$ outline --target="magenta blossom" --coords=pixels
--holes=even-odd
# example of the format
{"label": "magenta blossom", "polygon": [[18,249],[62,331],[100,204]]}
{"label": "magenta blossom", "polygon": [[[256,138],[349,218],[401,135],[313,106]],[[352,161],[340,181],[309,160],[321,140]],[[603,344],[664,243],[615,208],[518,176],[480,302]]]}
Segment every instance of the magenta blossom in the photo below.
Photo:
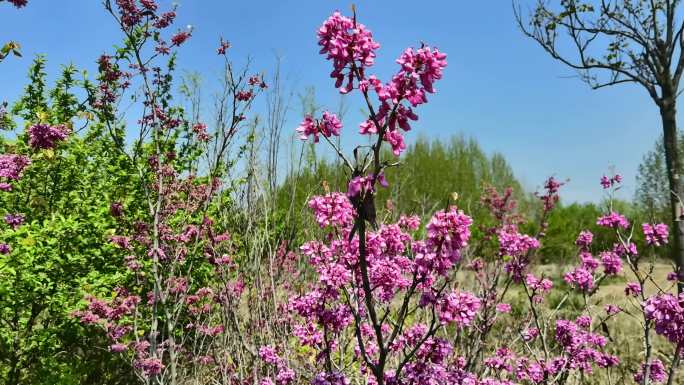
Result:
{"label": "magenta blossom", "polygon": [[31,163],[30,159],[26,156],[13,154],[0,154],[0,178],[5,178],[6,180],[13,181],[19,180],[25,167]]}
{"label": "magenta blossom", "polygon": [[625,295],[630,296],[637,297],[642,292],[641,287],[638,282],[628,282],[626,285],[625,290],[624,288]]}
{"label": "magenta blossom", "polygon": [[334,192],[324,196],[315,196],[309,200],[308,205],[313,211],[317,222],[320,227],[325,227],[330,225],[344,227],[352,224],[354,219],[354,209],[348,197],[340,193]]}
{"label": "magenta blossom", "polygon": [[24,216],[20,214],[6,214],[4,218],[5,223],[10,226],[15,230],[24,223]]}
{"label": "magenta blossom", "polygon": [[654,224],[644,223],[642,225],[642,229],[645,236],[646,241],[647,245],[660,246],[668,243],[669,229],[667,225],[662,223]]}
{"label": "magenta blossom", "polygon": [[600,217],[597,221],[597,225],[601,226],[615,229],[620,228],[627,229],[629,226],[629,221],[623,216],[615,212],[611,212],[610,214]]}
{"label": "magenta blossom", "polygon": [[53,126],[45,124],[37,124],[32,126],[28,129],[29,137],[29,144],[34,150],[41,149],[50,149],[55,147],[59,142],[64,141],[70,132],[70,130],[64,125]]}
{"label": "magenta blossom", "polygon": [[472,294],[467,292],[452,292],[447,294],[440,303],[439,312],[439,319],[442,324],[456,323],[460,327],[468,326],[474,319],[481,306],[481,302],[479,298]]}
{"label": "magenta blossom", "polygon": [[319,134],[321,134],[325,137],[329,137],[332,135],[339,137],[342,126],[342,124],[335,114],[325,111],[321,119],[317,121],[310,115],[306,115],[300,126],[296,130],[300,135],[300,139],[305,140],[310,136],[313,136],[315,144],[319,142]]}
{"label": "magenta blossom", "polygon": [[574,288],[577,288],[583,291],[587,291],[591,290],[594,286],[594,279],[592,273],[584,268],[578,267],[573,270],[569,272],[564,275],[564,279],[568,284]]}
{"label": "magenta blossom", "polygon": [[591,244],[593,240],[593,235],[590,231],[586,230],[585,230],[579,233],[579,235],[575,242],[576,245],[583,249],[588,249]]}
{"label": "magenta blossom", "polygon": [[[343,93],[347,93],[353,89],[353,80],[356,75],[353,71],[354,67],[360,70],[372,66],[376,56],[375,51],[381,46],[373,38],[372,33],[363,25],[335,11],[318,30],[318,43],[321,47],[320,54],[326,54],[327,59],[333,62],[333,70],[330,76],[336,80],[335,86]],[[347,85],[342,86],[346,76],[348,80]]]}
{"label": "magenta blossom", "polygon": [[647,319],[653,320],[655,324],[655,329],[657,333],[664,336],[676,345],[684,343],[684,292],[678,296],[670,294],[661,294],[647,299],[645,303],[644,310]]}
{"label": "magenta blossom", "polygon": [[601,262],[604,268],[605,275],[614,275],[620,273],[622,270],[622,262],[619,255],[613,252],[602,252],[601,255]]}
{"label": "magenta blossom", "polygon": [[[667,372],[662,362],[658,358],[653,358],[650,363],[649,378],[652,382],[657,383],[663,383],[667,378]],[[647,364],[643,362],[638,372],[634,374],[633,378],[635,382],[640,383],[642,382],[644,376],[644,372]]]}

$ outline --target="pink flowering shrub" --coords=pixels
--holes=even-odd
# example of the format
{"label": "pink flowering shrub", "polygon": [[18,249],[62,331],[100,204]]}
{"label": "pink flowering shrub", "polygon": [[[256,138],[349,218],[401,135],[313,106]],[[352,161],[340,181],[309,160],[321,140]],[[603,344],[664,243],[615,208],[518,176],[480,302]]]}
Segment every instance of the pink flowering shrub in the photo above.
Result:
{"label": "pink flowering shrub", "polygon": [[[112,136],[117,150],[138,173],[128,176],[140,185],[139,195],[124,201],[111,197],[108,211],[117,223],[116,232],[107,237],[110,245],[118,251],[125,276],[113,290],[113,295],[104,295],[98,291],[85,295],[83,306],[72,314],[83,324],[105,334],[109,342],[108,350],[129,362],[133,371],[142,383],[158,384],[165,383],[176,384],[198,379],[209,372],[220,378],[223,384],[245,383],[254,376],[248,368],[257,357],[256,348],[245,341],[260,328],[254,321],[238,321],[238,311],[252,292],[236,262],[236,244],[220,219],[220,203],[231,193],[225,165],[229,163],[227,153],[238,131],[244,127],[252,102],[267,86],[260,75],[234,74],[227,56],[228,43],[221,40],[218,52],[225,65],[227,98],[233,109],[213,129],[195,118],[189,119],[182,108],[170,104],[176,49],[191,37],[190,32],[178,32],[168,37],[168,30],[176,17],[175,8],[164,12],[155,0],[118,0],[104,5],[117,22],[126,39],[124,52],[100,56],[98,83],[90,99],[92,110]],[[129,92],[140,92],[143,98],[136,139],[131,147],[126,145],[126,136],[116,125],[120,102]],[[66,131],[56,126],[37,125],[29,129],[31,147],[38,149],[51,148],[66,137]],[[278,271],[287,269],[289,254],[278,251]],[[264,301],[268,292],[261,287],[259,300]]]}
{"label": "pink flowering shrub", "polygon": [[[349,176],[346,194],[334,192],[311,198],[308,205],[322,231],[321,237],[302,244],[300,253],[316,271],[316,280],[304,290],[290,295],[288,309],[295,345],[312,350],[311,362],[287,357],[266,344],[260,351],[261,361],[274,367],[261,378],[261,384],[286,384],[296,381],[318,384],[347,384],[357,381],[373,384],[566,384],[574,378],[589,378],[598,371],[615,372],[623,363],[619,357],[619,347],[613,346],[607,322],[626,312],[620,306],[593,301],[605,281],[628,270],[640,280],[627,285],[624,292],[636,299],[635,310],[643,322],[644,360],[641,366],[629,366],[630,378],[645,384],[673,378],[682,348],[681,329],[682,301],[658,286],[658,293],[647,298],[644,289],[650,278],[636,244],[632,242],[630,220],[613,210],[598,218],[595,225],[613,230],[616,244],[606,250],[594,250],[592,231],[584,230],[576,238],[578,264],[563,274],[566,287],[535,271],[536,255],[548,227],[549,214],[558,203],[562,182],[549,177],[539,198],[541,210],[534,236],[521,231],[532,227],[517,211],[509,190],[502,194],[488,188],[481,203],[488,208],[495,223],[478,228],[484,235],[476,244],[472,244],[473,219],[452,203],[434,212],[422,227],[418,219],[379,220],[375,204],[376,186],[386,187],[385,168],[397,165],[382,157],[385,142],[398,157],[406,146],[402,135],[418,117],[413,109],[426,102],[446,66],[446,55],[428,46],[406,49],[396,61],[400,68],[385,84],[371,72],[379,45],[369,30],[352,17],[335,12],[317,32],[322,53],[332,62],[335,85],[341,93],[360,93],[369,113],[360,126],[359,134],[371,136],[371,146],[354,148],[354,158],[349,158],[328,138],[341,135],[342,122],[327,112],[320,120],[308,115],[296,130],[302,139],[323,137],[340,158]],[[673,347],[668,369],[652,354],[653,331],[671,341]],[[667,226],[643,224],[647,247],[657,247],[667,242]],[[557,311],[571,295],[583,298],[582,311],[568,318]],[[619,188],[622,176],[603,177],[600,184],[611,193]],[[555,310],[548,297],[564,290],[560,304]],[[524,300],[513,309],[508,302],[517,291]]]}
{"label": "pink flowering shrub", "polygon": [[[474,218],[455,196],[422,217],[405,213],[384,212],[376,208],[377,190],[391,185],[386,169],[401,166],[397,158],[406,147],[404,135],[418,118],[415,110],[432,97],[447,65],[445,54],[432,46],[409,47],[399,54],[396,71],[384,80],[372,71],[380,47],[368,27],[335,11],[316,32],[321,53],[331,64],[335,86],[341,93],[359,96],[366,108],[358,132],[372,144],[357,146],[349,157],[330,139],[344,134],[341,118],[326,110],[320,116],[306,115],[295,131],[301,139],[330,144],[347,174],[346,191],[324,191],[307,199],[315,225],[304,242],[289,252],[287,241],[251,249],[250,240],[270,231],[247,226],[239,234],[226,232],[221,203],[231,194],[225,151],[244,124],[252,102],[267,86],[260,75],[235,75],[228,64],[232,116],[214,129],[169,104],[174,51],[192,37],[191,31],[166,32],[175,18],[175,10],[162,12],[155,1],[118,0],[107,7],[126,36],[128,53],[100,57],[98,85],[91,98],[92,108],[103,123],[113,121],[119,101],[131,88],[140,87],[145,100],[138,141],[129,150],[116,126],[107,127],[138,172],[142,204],[114,199],[106,205],[118,228],[107,240],[120,254],[127,279],[109,295],[87,294],[82,307],[73,314],[84,325],[99,329],[108,339],[107,351],[126,358],[142,383],[200,383],[281,385],[300,384],[351,384],[394,385],[427,384],[487,385],[588,383],[604,372],[614,384],[632,380],[645,384],[674,380],[684,345],[684,297],[671,294],[677,278],[662,286],[652,276],[653,248],[667,244],[667,225],[643,223],[644,245],[637,245],[630,220],[610,205],[594,224],[613,234],[614,245],[598,248],[591,228],[582,231],[570,242],[576,253],[561,274],[551,275],[539,268],[539,250],[547,233],[550,214],[559,203],[562,182],[550,176],[534,198],[540,214],[528,219],[519,213],[511,189],[485,188],[480,204],[488,213],[487,218]],[[619,317],[638,318],[643,349],[638,363],[623,360],[610,332]],[[36,125],[28,129],[33,150],[54,148],[69,134],[58,126]],[[627,274],[636,279],[624,285],[625,306],[608,303],[596,296],[605,283]],[[17,181],[29,161],[10,155],[0,158],[2,182]],[[599,184],[611,193],[620,187],[621,176],[602,177]],[[653,346],[656,338],[668,343],[657,358]],[[217,53],[226,58],[230,45],[221,38]],[[4,218],[6,226],[21,226],[17,215]],[[168,54],[168,67],[152,65]],[[0,253],[11,253],[10,244],[0,244]]]}

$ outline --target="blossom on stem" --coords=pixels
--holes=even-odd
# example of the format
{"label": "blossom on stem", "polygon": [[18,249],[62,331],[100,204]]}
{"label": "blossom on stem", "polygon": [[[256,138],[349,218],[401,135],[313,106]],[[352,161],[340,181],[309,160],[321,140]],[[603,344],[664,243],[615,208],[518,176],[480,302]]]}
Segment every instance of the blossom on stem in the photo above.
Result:
{"label": "blossom on stem", "polygon": [[456,323],[460,327],[468,326],[474,319],[481,306],[481,302],[479,298],[472,294],[467,292],[451,292],[444,297],[440,302],[439,307],[439,319],[442,324]]}
{"label": "blossom on stem", "polygon": [[55,147],[60,142],[66,139],[70,131],[65,125],[52,126],[47,124],[36,124],[28,128],[29,138],[29,144],[34,150],[41,149],[50,149]]}
{"label": "blossom on stem", "polygon": [[643,223],[642,228],[646,241],[647,245],[660,246],[668,243],[669,229],[667,225],[662,223],[655,224]]}
{"label": "blossom on stem", "polygon": [[[359,68],[362,75],[364,69],[373,65],[376,56],[375,51],[381,46],[373,38],[372,33],[363,25],[343,15],[339,12],[335,12],[322,24],[317,33],[319,39],[318,43],[321,47],[320,54],[326,54],[326,59],[333,61],[333,70],[329,76],[336,80],[335,86],[343,93],[353,90],[353,81],[356,75],[352,71],[352,66]],[[348,79],[347,84],[343,86],[344,79]]]}
{"label": "blossom on stem", "polygon": [[629,226],[629,222],[624,216],[619,214],[615,212],[612,212],[608,214],[598,218],[597,225],[604,227],[616,229],[620,228],[627,229]]}

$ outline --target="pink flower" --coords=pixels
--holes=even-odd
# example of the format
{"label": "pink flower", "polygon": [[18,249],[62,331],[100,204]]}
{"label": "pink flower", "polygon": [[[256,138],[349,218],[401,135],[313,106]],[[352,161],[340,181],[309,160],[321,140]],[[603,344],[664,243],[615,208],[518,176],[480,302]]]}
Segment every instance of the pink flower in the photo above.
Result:
{"label": "pink flower", "polygon": [[[657,383],[662,383],[666,380],[668,375],[666,370],[664,366],[660,360],[656,358],[652,358],[650,365],[649,378],[652,382]],[[641,383],[643,379],[646,366],[646,363],[642,363],[639,371],[634,374],[633,378],[636,383]]]}
{"label": "pink flower", "polygon": [[[433,49],[427,45],[415,51],[411,48],[407,48],[397,60],[396,62],[400,65],[402,70],[400,74],[411,80],[405,80],[412,82],[418,79],[423,90],[430,93],[435,93],[433,85],[435,81],[441,79],[443,70],[447,66],[446,55],[437,49]],[[415,106],[426,101],[420,87],[412,86],[413,92],[409,93],[408,98],[411,103]]]}
{"label": "pink flower", "polygon": [[524,255],[531,249],[537,249],[540,245],[538,240],[527,235],[521,234],[518,232],[516,226],[512,225],[506,225],[497,234],[499,242],[499,256],[509,256],[514,257]]}
{"label": "pink flower", "polygon": [[601,177],[600,183],[603,188],[606,189],[610,188],[614,185],[621,183],[623,177],[619,174],[617,174],[612,177],[605,176],[605,175]]}
{"label": "pink flower", "polygon": [[296,130],[300,135],[300,139],[305,140],[310,136],[314,135],[314,142],[318,144],[318,129],[317,125],[315,121],[311,115],[306,115],[302,122]]}
{"label": "pink flower", "polygon": [[[320,53],[325,54],[327,59],[333,61],[333,70],[330,76],[336,80],[335,86],[343,93],[353,90],[353,81],[355,74],[351,72],[352,62],[360,69],[372,66],[376,55],[375,51],[381,46],[373,40],[372,33],[362,24],[342,15],[338,12],[334,12],[319,29],[317,34],[319,39]],[[349,80],[346,86],[342,86],[345,77]]]}
{"label": "pink flower", "polygon": [[404,142],[404,139],[402,135],[397,129],[393,131],[389,131],[385,132],[384,139],[387,142],[391,145],[393,152],[394,156],[399,156],[403,150],[405,150],[406,146]]}
{"label": "pink flower", "polygon": [[354,219],[354,209],[348,197],[340,193],[335,192],[324,196],[315,196],[309,200],[308,205],[313,211],[317,222],[320,227],[332,226],[339,227],[344,227],[352,224]]}
{"label": "pink flower", "polygon": [[342,127],[342,123],[340,122],[336,115],[327,111],[323,111],[322,118],[319,124],[320,131],[324,136],[328,137],[332,135],[336,136],[340,136],[340,131]]}
{"label": "pink flower", "polygon": [[586,252],[582,252],[579,256],[581,261],[581,266],[591,272],[595,271],[599,265],[599,261],[596,260],[590,253]]}
{"label": "pink flower", "polygon": [[536,328],[529,328],[524,330],[523,329],[522,335],[523,339],[527,342],[534,340],[539,334],[539,330]]}
{"label": "pink flower", "polygon": [[611,182],[610,178],[604,175],[604,176],[601,177],[600,182],[601,186],[605,189],[606,189],[610,188],[612,183]]}
{"label": "pink flower", "polygon": [[119,353],[123,352],[127,350],[127,345],[119,343],[114,344],[110,345],[110,351],[115,353]]}
{"label": "pink flower", "polygon": [[275,348],[271,346],[267,345],[260,347],[259,352],[259,357],[264,361],[268,363],[276,365],[280,362],[280,358],[277,353]]}
{"label": "pink flower", "polygon": [[591,272],[581,267],[576,267],[573,271],[569,272],[564,275],[564,279],[568,284],[574,288],[577,288],[584,291],[588,291],[593,288],[594,284],[593,276]]}
{"label": "pink flower", "polygon": [[0,154],[0,178],[4,178],[7,180],[13,181],[19,180],[25,167],[31,163],[30,159],[26,156],[13,154]]}
{"label": "pink flower", "polygon": [[644,310],[646,318],[654,321],[656,333],[660,334],[667,338],[675,345],[684,343],[684,293],[680,293],[678,297],[671,294],[662,294],[648,298],[645,303]]}
{"label": "pink flower", "polygon": [[158,29],[162,29],[166,28],[172,24],[177,14],[173,11],[169,11],[164,13],[163,13],[159,16],[156,19],[153,24],[154,27]]}
{"label": "pink flower", "polygon": [[601,226],[615,229],[620,228],[627,229],[629,226],[629,221],[623,216],[615,212],[611,212],[610,214],[600,217],[597,221],[597,225]]}
{"label": "pink flower", "polygon": [[142,370],[144,375],[147,377],[151,377],[160,374],[162,370],[165,366],[162,364],[161,360],[154,358],[147,358],[143,359],[139,359],[133,362],[135,367]]}
{"label": "pink flower", "polygon": [[460,258],[460,251],[467,246],[471,235],[470,228],[472,222],[472,218],[466,215],[454,206],[447,211],[441,210],[435,213],[426,227],[427,233],[427,239],[425,244],[430,252],[438,252],[438,255],[434,255],[432,259],[424,259],[418,264],[430,270],[434,270],[439,274],[445,274]]}
{"label": "pink flower", "polygon": [[553,282],[547,278],[539,279],[530,273],[526,275],[525,282],[528,288],[534,292],[549,293],[553,286]]}
{"label": "pink flower", "polygon": [[624,288],[625,295],[630,296],[637,297],[642,292],[641,287],[638,282],[629,282],[628,284],[627,282],[625,289]]}
{"label": "pink flower", "polygon": [[250,90],[246,90],[248,91],[238,91],[235,96],[238,101],[249,101],[253,96],[254,95],[252,91]]}
{"label": "pink flower", "polygon": [[332,135],[339,136],[342,125],[336,115],[325,110],[321,119],[317,121],[310,115],[306,115],[300,126],[296,130],[300,135],[300,139],[307,140],[309,136],[314,136],[314,143],[318,143],[319,139],[319,133],[326,137],[330,137]]}
{"label": "pink flower", "polygon": [[604,309],[608,315],[614,315],[622,311],[622,309],[621,308],[617,306],[612,304],[607,304],[609,305],[605,305]]}
{"label": "pink flower", "polygon": [[591,244],[593,240],[593,234],[589,231],[586,230],[581,232],[575,242],[576,245],[583,249],[587,249]]}
{"label": "pink flower", "polygon": [[509,313],[511,310],[511,305],[506,303],[500,303],[496,305],[496,311],[500,312],[501,313]]}
{"label": "pink flower", "polygon": [[604,268],[605,275],[614,275],[620,273],[622,270],[622,263],[619,255],[613,252],[602,252],[601,255],[601,262]]}
{"label": "pink flower", "polygon": [[660,246],[668,243],[669,229],[667,225],[662,223],[654,224],[644,223],[642,225],[642,229],[645,236],[646,241],[647,245]]}
{"label": "pink flower", "polygon": [[293,370],[288,367],[284,366],[279,366],[278,371],[276,375],[276,384],[279,385],[286,385],[291,384],[295,377],[295,374]]}
{"label": "pink flower", "polygon": [[467,292],[451,292],[444,297],[440,302],[439,311],[439,319],[442,324],[456,323],[460,327],[468,326],[474,319],[481,306],[481,302],[479,298],[472,294]]}
{"label": "pink flower", "polygon": [[20,214],[6,214],[4,218],[5,223],[10,226],[15,230],[19,227],[24,223],[24,216]]}
{"label": "pink flower", "polygon": [[29,137],[29,144],[34,150],[41,149],[50,149],[55,147],[60,142],[66,139],[70,131],[65,125],[52,126],[45,124],[37,124],[32,126],[28,129]]}
{"label": "pink flower", "polygon": [[679,279],[678,274],[676,271],[672,271],[667,274],[667,280],[670,281],[678,281]]}
{"label": "pink flower", "polygon": [[141,5],[148,10],[152,11],[156,11],[157,9],[157,5],[155,1],[156,0],[140,0]]}

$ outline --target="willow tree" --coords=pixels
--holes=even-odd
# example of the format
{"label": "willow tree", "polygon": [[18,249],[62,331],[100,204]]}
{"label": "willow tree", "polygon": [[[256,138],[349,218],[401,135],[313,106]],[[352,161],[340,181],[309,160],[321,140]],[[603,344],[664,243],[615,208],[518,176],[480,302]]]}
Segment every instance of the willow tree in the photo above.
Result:
{"label": "willow tree", "polygon": [[[569,0],[537,0],[528,17],[523,17],[518,4],[514,3],[515,16],[523,32],[538,43],[553,58],[576,70],[580,79],[595,89],[626,83],[636,84],[644,88],[658,108],[661,116],[667,172],[669,185],[673,240],[672,251],[680,276],[684,276],[684,225],[682,209],[683,187],[680,177],[682,169],[677,142],[676,104],[684,67],[684,25],[678,12],[680,0],[595,0],[591,1]],[[683,289],[681,279],[679,289]]]}

